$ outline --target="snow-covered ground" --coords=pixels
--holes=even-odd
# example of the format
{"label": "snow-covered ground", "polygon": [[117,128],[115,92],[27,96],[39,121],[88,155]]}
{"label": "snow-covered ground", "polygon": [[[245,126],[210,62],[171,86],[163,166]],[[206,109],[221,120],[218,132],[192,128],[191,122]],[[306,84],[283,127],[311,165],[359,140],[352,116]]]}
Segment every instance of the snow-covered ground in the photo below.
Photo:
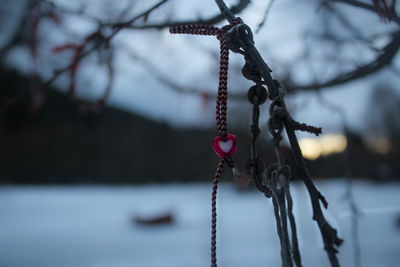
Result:
{"label": "snow-covered ground", "polygon": [[[76,186],[60,187],[6,186],[0,187],[0,266],[81,267],[135,266],[142,267],[174,266],[191,267],[209,266],[210,210],[210,184],[172,184],[168,185],[125,186],[112,187],[106,186]],[[218,196],[218,261],[220,267],[269,266],[280,266],[279,248],[271,202],[257,192],[239,192],[230,184],[223,184]],[[360,235],[362,263],[363,267],[400,266],[400,229],[395,225],[400,213],[400,184],[376,184],[368,182],[355,182],[355,192],[356,200],[363,213],[360,218]],[[302,255],[304,266],[328,266],[316,225],[311,219],[311,212],[307,194],[302,183],[293,183],[292,187]],[[345,180],[338,180],[318,182],[318,186],[331,203],[327,215],[331,223],[339,229],[339,235],[345,239],[339,255],[342,266],[353,266],[351,231],[348,203],[345,198]],[[152,215],[169,210],[176,214],[176,224],[156,227],[135,225],[131,219],[136,215]]]}

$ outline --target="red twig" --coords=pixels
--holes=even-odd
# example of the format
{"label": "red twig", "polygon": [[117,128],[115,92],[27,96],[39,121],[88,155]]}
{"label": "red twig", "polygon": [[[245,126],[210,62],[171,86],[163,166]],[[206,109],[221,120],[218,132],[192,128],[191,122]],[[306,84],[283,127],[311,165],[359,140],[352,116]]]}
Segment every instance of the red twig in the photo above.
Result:
{"label": "red twig", "polygon": [[392,15],[390,14],[392,13],[388,7],[388,6],[385,0],[372,0],[377,13],[380,18],[383,22],[390,22],[391,20]]}
{"label": "red twig", "polygon": [[112,62],[112,52],[110,48],[107,48],[109,53],[109,57],[107,61],[108,74],[109,80],[104,93],[102,97],[93,103],[91,104],[83,104],[83,102],[75,96],[76,88],[76,82],[77,72],[80,66],[82,55],[91,42],[101,42],[102,36],[95,32],[87,37],[82,44],[78,45],[79,44],[70,43],[54,47],[52,50],[53,53],[59,53],[68,50],[72,50],[73,54],[71,64],[69,69],[70,83],[69,90],[69,94],[73,101],[75,103],[82,109],[89,113],[94,111],[103,106],[108,96],[112,89],[114,73]]}

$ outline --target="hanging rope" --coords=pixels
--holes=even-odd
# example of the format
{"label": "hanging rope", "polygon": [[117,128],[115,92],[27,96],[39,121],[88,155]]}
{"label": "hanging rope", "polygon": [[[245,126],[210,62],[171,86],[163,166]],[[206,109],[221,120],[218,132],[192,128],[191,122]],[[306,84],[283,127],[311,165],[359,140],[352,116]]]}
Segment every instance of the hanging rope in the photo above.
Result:
{"label": "hanging rope", "polygon": [[235,177],[239,177],[239,173],[231,157],[236,151],[236,138],[233,134],[228,134],[227,125],[227,86],[228,76],[229,54],[229,49],[226,38],[226,33],[235,25],[242,23],[241,18],[235,18],[230,24],[220,28],[208,25],[197,24],[193,25],[184,25],[172,26],[170,29],[170,33],[177,34],[183,34],[206,35],[216,36],[220,43],[220,58],[218,91],[216,103],[216,123],[218,136],[213,139],[212,146],[217,155],[221,158],[217,166],[216,172],[213,181],[211,208],[212,212],[211,225],[211,267],[217,267],[216,244],[217,210],[216,205],[218,186],[225,161],[232,170]]}
{"label": "hanging rope", "polygon": [[[293,203],[290,192],[288,179],[291,177],[290,167],[285,164],[279,145],[282,139],[282,133],[284,126],[282,119],[286,114],[285,110],[280,106],[282,103],[279,99],[279,95],[271,104],[269,109],[270,117],[268,121],[268,128],[273,138],[274,148],[278,162],[264,169],[264,163],[258,158],[256,142],[260,133],[259,124],[260,106],[267,100],[268,94],[266,89],[261,85],[260,81],[261,77],[257,78],[255,72],[250,70],[248,65],[244,70],[253,72],[252,78],[258,82],[248,90],[248,100],[253,106],[253,122],[250,129],[252,134],[251,149],[251,157],[246,165],[248,172],[251,176],[257,188],[267,197],[272,199],[278,235],[281,247],[281,254],[282,266],[287,267],[292,267],[294,262],[297,267],[302,266],[298,243],[296,226],[293,214],[292,213]],[[291,229],[291,241],[289,237],[288,222],[288,218]]]}
{"label": "hanging rope", "polygon": [[[255,185],[265,196],[272,199],[281,249],[282,266],[287,267],[302,266],[297,235],[296,225],[292,210],[293,204],[289,186],[289,180],[291,176],[290,167],[286,165],[280,147],[283,129],[286,131],[296,165],[295,174],[302,179],[309,193],[313,211],[313,218],[319,227],[327,254],[332,267],[339,267],[336,247],[341,245],[343,241],[337,236],[337,232],[326,220],[321,209],[321,203],[326,209],[328,204],[325,198],[314,185],[305,163],[295,134],[296,130],[309,132],[317,135],[321,134],[321,128],[314,127],[295,121],[288,113],[284,99],[285,92],[277,80],[273,79],[270,72],[272,72],[264,61],[255,47],[251,30],[240,18],[234,18],[221,0],[217,2],[223,14],[227,13],[226,17],[230,24],[221,28],[207,25],[186,25],[174,26],[170,28],[170,33],[181,33],[203,35],[215,35],[220,42],[220,68],[218,94],[216,105],[216,120],[218,136],[213,140],[213,147],[216,153],[221,159],[217,167],[213,183],[212,200],[211,247],[211,267],[217,267],[216,250],[216,224],[217,220],[216,201],[218,185],[225,161],[232,169],[235,177],[240,175],[231,157],[236,151],[236,137],[228,133],[226,121],[227,107],[227,86],[229,50],[244,55],[245,64],[242,70],[243,77],[255,82],[255,86],[251,87],[248,92],[248,99],[253,105],[253,122],[251,126],[252,139],[251,144],[251,156],[246,165],[246,170],[250,174]],[[264,163],[258,156],[256,142],[260,133],[259,122],[260,111],[259,106],[265,102],[269,96],[271,102],[269,112],[268,128],[273,137],[277,162],[266,169]],[[288,221],[291,229],[291,238],[289,238]],[[268,91],[262,86],[267,85]]]}
{"label": "hanging rope", "polygon": [[217,167],[213,182],[212,197],[212,209],[211,230],[211,266],[217,266],[216,249],[216,233],[217,219],[216,202],[218,186],[223,169],[224,161],[224,159],[221,159],[217,166]]}

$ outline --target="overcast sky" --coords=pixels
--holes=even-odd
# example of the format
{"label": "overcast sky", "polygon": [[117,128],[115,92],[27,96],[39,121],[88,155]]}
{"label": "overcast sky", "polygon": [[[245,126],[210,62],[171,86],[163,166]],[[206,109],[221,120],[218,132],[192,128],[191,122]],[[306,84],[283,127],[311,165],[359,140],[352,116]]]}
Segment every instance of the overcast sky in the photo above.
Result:
{"label": "overcast sky", "polygon": [[[116,47],[115,58],[115,84],[107,103],[176,126],[213,126],[215,104],[212,100],[205,106],[203,99],[197,95],[184,94],[176,92],[154,78],[138,56],[155,66],[166,77],[184,87],[202,90],[212,93],[217,91],[217,71],[219,43],[215,37],[179,35],[170,35],[167,29],[162,31],[121,31],[112,44]],[[297,57],[303,53],[307,43],[303,41],[305,31],[318,31],[321,21],[320,15],[312,1],[280,0],[274,3],[265,25],[255,36],[255,42],[265,60],[269,63],[275,74],[284,73],[286,68],[293,67]],[[40,57],[42,69],[40,74],[45,78],[50,78],[53,68],[67,65],[71,55],[54,55],[50,53],[52,47],[69,42],[76,42],[95,29],[96,25],[92,21],[77,17],[64,17],[61,26],[50,22],[43,23],[40,27],[41,48]],[[373,84],[382,82],[397,83],[399,78],[388,70],[347,85],[324,90],[322,96],[343,108],[351,125],[356,129],[361,129],[364,124],[363,119]],[[289,107],[293,108],[294,117],[302,121],[324,127],[326,132],[339,131],[339,116],[321,105],[316,94],[311,92],[297,94],[288,98]],[[205,18],[216,14],[217,8],[213,0],[202,1],[170,0],[167,4],[153,13],[147,22],[156,22],[169,18],[173,20],[192,19],[199,16]],[[94,57],[86,59],[79,76],[78,95],[88,98],[100,97],[107,79],[104,68],[98,67],[98,59]],[[321,80],[328,79],[336,70],[329,63],[312,65],[297,64],[294,70],[296,79],[301,82],[306,82],[312,79]],[[251,28],[255,29],[260,21],[269,1],[254,0],[246,10],[240,15]],[[350,8],[345,12],[352,12],[352,16],[368,30],[385,28],[390,29],[391,25],[382,24],[376,15]],[[104,10],[104,4],[107,0],[99,1],[87,0],[88,11],[92,15],[101,17],[108,13],[118,14],[130,1],[113,1],[116,5],[109,10]],[[29,54],[26,48],[18,48],[8,58],[9,64],[24,72],[30,72],[32,67],[29,63]],[[251,84],[231,71],[229,79],[228,90],[241,90],[245,93]],[[365,63],[372,55],[366,50],[357,47],[345,51],[343,55]],[[131,1],[135,4],[131,13],[136,14],[150,6],[157,1]],[[59,0],[54,1],[65,7],[74,8],[84,1],[71,1]],[[231,61],[236,69],[243,64],[242,56],[231,54]],[[63,76],[55,82],[58,87],[65,90],[68,83],[68,76]],[[315,47],[315,51],[331,53],[329,45]],[[249,112],[250,108],[248,103],[244,102],[234,108]],[[4,34],[1,43],[7,38]],[[13,3],[24,3],[21,0]],[[237,1],[226,1],[233,4]],[[339,34],[349,34],[343,31]],[[13,8],[18,10],[17,4]],[[6,31],[4,25],[1,30]],[[316,72],[318,77],[313,77]]]}

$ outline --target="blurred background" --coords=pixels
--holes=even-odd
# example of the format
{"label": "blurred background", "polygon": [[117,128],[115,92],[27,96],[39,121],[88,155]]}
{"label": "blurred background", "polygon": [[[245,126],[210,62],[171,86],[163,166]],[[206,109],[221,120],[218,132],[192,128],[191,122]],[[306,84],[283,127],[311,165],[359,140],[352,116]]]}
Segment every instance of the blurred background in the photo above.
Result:
{"label": "blurred background", "polygon": [[[161,1],[127,0],[1,0],[0,17],[0,266],[205,266],[209,264],[209,248],[211,184],[218,159],[210,144],[215,135],[215,99],[218,83],[219,42],[214,36],[171,35],[168,30],[170,25],[200,23],[222,26],[226,24],[214,1],[165,0]],[[345,241],[339,249],[339,258],[343,266],[397,266],[400,261],[400,118],[400,64],[398,53],[400,46],[400,7],[395,0],[304,0],[233,0],[226,2],[253,30],[256,47],[287,91],[286,99],[289,111],[296,120],[322,128],[323,135],[315,137],[303,132],[298,134],[300,146],[312,176],[330,204],[325,216]],[[280,266],[280,251],[271,202],[255,189],[251,183],[244,189],[236,185],[229,169],[224,173],[219,198],[218,252],[220,266]],[[228,123],[229,131],[238,137],[238,152],[233,157],[242,173],[250,152],[252,107],[247,100],[247,91],[252,84],[242,77],[243,56],[230,52]],[[312,216],[309,198],[302,182],[292,176],[292,191],[304,266],[329,266],[322,242]],[[266,124],[269,105],[269,101],[261,107],[260,155],[268,165],[276,161]],[[286,162],[292,163],[288,142],[283,140]]]}

